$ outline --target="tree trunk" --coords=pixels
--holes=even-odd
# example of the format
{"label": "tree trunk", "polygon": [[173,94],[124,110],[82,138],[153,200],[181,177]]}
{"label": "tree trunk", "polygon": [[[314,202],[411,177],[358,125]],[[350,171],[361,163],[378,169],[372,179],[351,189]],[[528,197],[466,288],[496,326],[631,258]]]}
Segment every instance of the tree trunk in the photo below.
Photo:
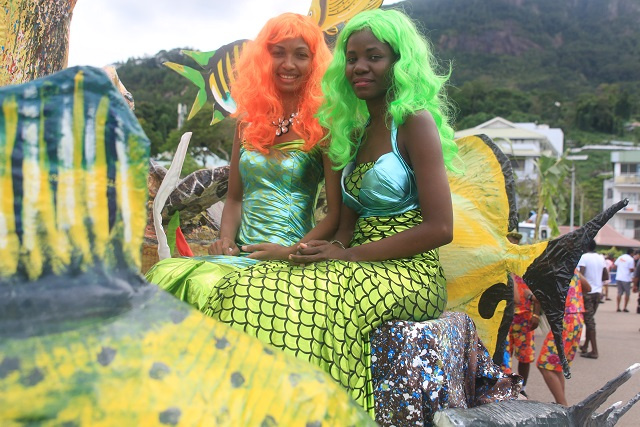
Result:
{"label": "tree trunk", "polygon": [[1,48],[0,85],[17,84],[33,80],[66,68],[68,60],[69,34],[72,13],[77,0],[0,0],[0,44]]}

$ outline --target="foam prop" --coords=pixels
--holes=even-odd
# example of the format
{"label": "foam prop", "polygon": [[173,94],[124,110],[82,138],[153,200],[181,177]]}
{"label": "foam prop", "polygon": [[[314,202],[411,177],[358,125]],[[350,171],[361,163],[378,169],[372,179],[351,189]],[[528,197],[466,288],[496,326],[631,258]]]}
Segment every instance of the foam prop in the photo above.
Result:
{"label": "foam prop", "polygon": [[[507,244],[506,233],[517,225],[517,211],[515,205],[515,182],[509,159],[487,136],[473,136],[456,140],[459,150],[459,155],[465,169],[464,174],[449,173],[448,177],[451,190],[454,216],[454,237],[452,243],[440,249],[440,257],[447,279],[448,301],[447,310],[467,312],[476,324],[480,337],[490,353],[494,353],[499,343],[503,342],[511,322],[511,316],[505,312],[508,302],[512,301],[512,290],[506,285],[509,271],[505,262]],[[541,247],[527,247],[531,261],[542,251]]]}
{"label": "foam prop", "polygon": [[2,52],[0,56],[0,86],[5,85],[22,83],[61,70],[67,66],[69,42],[69,32],[72,13],[77,0],[0,0],[0,45]]}
{"label": "foam prop", "polygon": [[231,96],[230,87],[234,80],[234,65],[242,50],[248,40],[238,40],[221,47],[214,51],[206,52],[183,50],[182,53],[191,58],[200,66],[202,70],[197,70],[188,66],[167,61],[163,64],[189,80],[198,87],[198,92],[188,116],[189,120],[208,102],[213,103],[213,115],[211,125],[217,123],[229,115],[235,112],[236,106]]}
{"label": "foam prop", "polygon": [[[475,322],[481,339],[490,352],[494,352],[498,343],[503,341],[507,331],[503,328],[511,322],[504,322],[506,302],[512,299],[512,292],[506,284],[508,271],[522,276],[538,299],[550,323],[557,347],[563,350],[562,331],[565,300],[571,278],[581,255],[586,252],[589,240],[594,238],[600,228],[619,210],[626,205],[626,201],[616,204],[587,224],[572,233],[553,240],[522,246],[511,244],[506,237],[508,231],[514,228],[517,223],[515,204],[514,178],[509,159],[488,137],[482,135],[462,138],[456,141],[465,170],[463,174],[449,173],[449,180],[452,196],[454,215],[454,237],[452,243],[440,249],[440,258],[447,278],[448,300],[447,310],[467,312]],[[560,352],[565,376],[569,376],[569,368],[564,353]]]}
{"label": "foam prop", "polygon": [[382,5],[383,0],[313,0],[308,13],[318,24],[322,31],[327,35],[336,35],[339,31],[340,26],[344,24],[354,16],[362,11],[376,9]]}
{"label": "foam prop", "polygon": [[153,203],[153,221],[158,243],[158,254],[160,260],[171,257],[171,252],[168,244],[166,235],[162,226],[162,217],[161,212],[167,199],[175,189],[177,185],[192,133],[188,132],[183,134],[169,169],[164,178],[158,190]]}
{"label": "foam prop", "polygon": [[[180,227],[176,227],[176,248],[181,256],[193,257],[194,255]],[[175,216],[179,222],[179,213],[176,213]]]}
{"label": "foam prop", "polygon": [[491,403],[469,409],[448,409],[437,412],[434,418],[434,425],[441,427],[466,426],[474,425],[481,426],[512,427],[530,425],[542,425],[551,427],[574,426],[600,426],[607,427],[615,425],[620,418],[640,399],[639,392],[623,406],[620,401],[600,413],[595,412],[618,388],[640,370],[640,364],[636,363],[578,404],[568,407],[556,404],[525,400]]}
{"label": "foam prop", "polygon": [[374,425],[373,421],[326,374],[207,317],[144,281],[138,272],[145,221],[146,182],[149,142],[123,98],[100,69],[72,68],[32,82],[0,89],[0,239],[0,425],[14,425],[33,422],[61,425],[325,425]]}
{"label": "foam prop", "polygon": [[116,70],[114,66],[109,65],[102,68],[107,74],[116,88],[117,88],[127,103],[127,104],[131,110],[135,110],[135,102],[133,97],[131,93],[129,92],[121,81]]}
{"label": "foam prop", "polygon": [[[228,188],[229,166],[220,166],[222,167],[200,169],[191,173],[179,181],[175,189],[169,196],[162,211],[163,222],[168,222],[175,212],[180,212],[181,220],[190,220],[208,208],[224,199]],[[167,172],[165,168],[153,160],[150,161],[149,182],[150,195],[155,196],[159,187]]]}

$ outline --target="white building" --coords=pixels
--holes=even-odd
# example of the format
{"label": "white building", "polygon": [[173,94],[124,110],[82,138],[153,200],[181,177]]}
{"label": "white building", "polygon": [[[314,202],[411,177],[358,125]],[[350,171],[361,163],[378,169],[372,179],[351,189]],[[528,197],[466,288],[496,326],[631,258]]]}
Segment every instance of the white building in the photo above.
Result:
{"label": "white building", "polygon": [[484,134],[491,138],[511,160],[512,166],[518,180],[529,179],[536,179],[536,173],[534,165],[536,159],[543,155],[558,158],[563,154],[564,136],[562,129],[556,128],[551,128],[547,125],[541,125],[534,123],[514,123],[500,117],[496,117],[475,127],[459,131],[454,134],[456,138],[473,135]]}
{"label": "white building", "polygon": [[640,151],[634,150],[627,151],[617,151],[611,153],[611,161],[613,164],[613,178],[603,181],[603,205],[606,209],[614,203],[626,198],[629,199],[629,204],[621,211],[616,214],[609,222],[612,227],[627,238],[636,239],[640,239]]}

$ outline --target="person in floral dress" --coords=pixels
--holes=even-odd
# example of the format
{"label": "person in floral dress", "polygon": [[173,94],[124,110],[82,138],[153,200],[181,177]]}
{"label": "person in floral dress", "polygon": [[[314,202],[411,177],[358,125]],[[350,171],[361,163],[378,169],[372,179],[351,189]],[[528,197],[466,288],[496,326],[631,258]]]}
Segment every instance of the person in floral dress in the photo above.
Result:
{"label": "person in floral dress", "polygon": [[[566,297],[563,333],[564,351],[569,364],[574,358],[579,344],[584,322],[584,310],[583,292],[591,291],[591,286],[581,273],[576,268]],[[565,394],[565,380],[562,370],[562,365],[550,330],[543,343],[537,362],[537,366],[541,373],[556,402],[565,406],[569,406]]]}

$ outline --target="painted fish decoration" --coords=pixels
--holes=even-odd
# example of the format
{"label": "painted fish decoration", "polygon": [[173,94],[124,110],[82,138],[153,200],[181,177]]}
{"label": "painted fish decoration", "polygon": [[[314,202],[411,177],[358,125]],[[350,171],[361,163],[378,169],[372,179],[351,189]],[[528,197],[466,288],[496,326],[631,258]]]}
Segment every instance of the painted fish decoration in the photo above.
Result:
{"label": "painted fish decoration", "polygon": [[141,247],[145,225],[149,142],[125,100],[101,69],[78,66],[23,85],[0,87],[0,324],[0,426],[30,424],[99,426],[124,425],[327,425],[374,426],[373,420],[325,373],[207,317],[145,281],[139,273]]}
{"label": "painted fish decoration", "polygon": [[181,52],[194,60],[202,69],[197,70],[188,66],[172,62],[164,62],[165,65],[190,81],[199,89],[188,116],[189,120],[208,102],[213,104],[213,114],[211,125],[215,124],[236,111],[236,105],[231,95],[230,88],[235,79],[233,69],[235,63],[248,40],[242,39],[225,45],[214,51],[204,52],[184,50]]}
{"label": "painted fish decoration", "polygon": [[322,31],[329,35],[336,35],[339,31],[340,26],[362,11],[376,9],[382,5],[383,0],[313,0],[308,13],[318,24]]}

